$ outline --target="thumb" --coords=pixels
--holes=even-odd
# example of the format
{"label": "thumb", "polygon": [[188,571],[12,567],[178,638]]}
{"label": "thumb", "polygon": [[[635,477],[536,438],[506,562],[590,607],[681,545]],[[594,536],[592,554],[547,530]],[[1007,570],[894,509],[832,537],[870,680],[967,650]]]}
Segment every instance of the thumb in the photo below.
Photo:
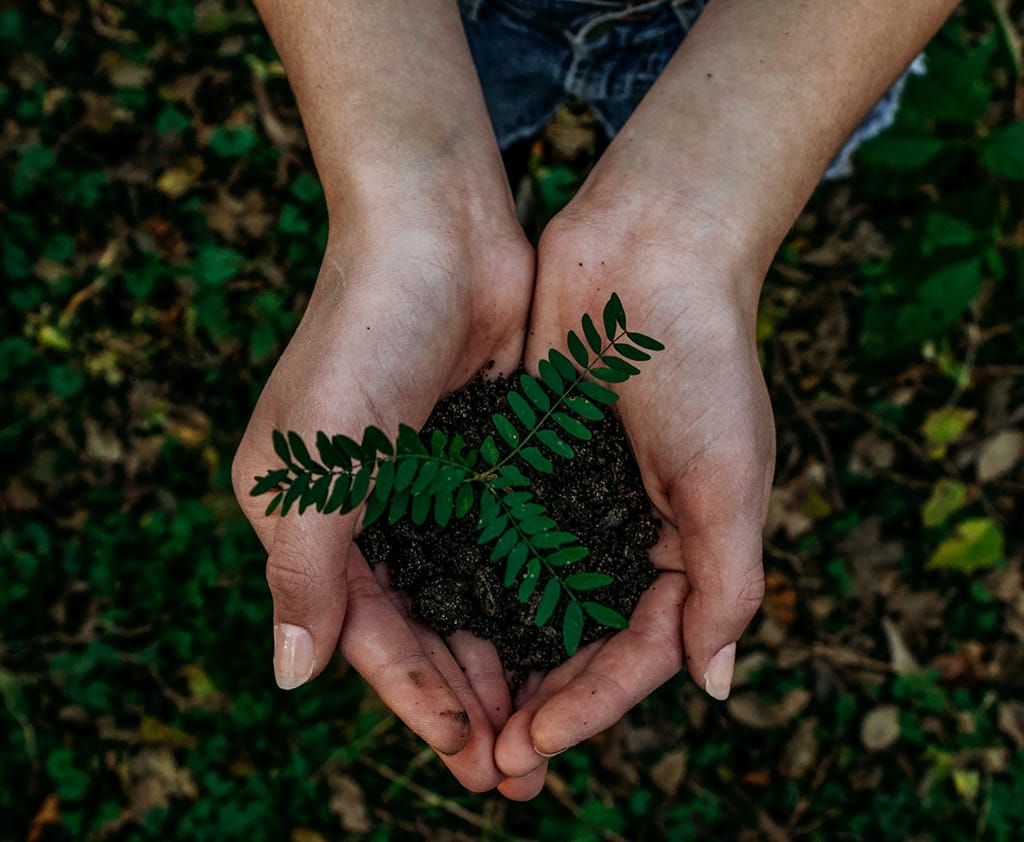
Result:
{"label": "thumb", "polygon": [[683,641],[688,668],[694,680],[714,698],[724,700],[729,694],[732,682],[737,642],[760,606],[764,592],[764,574],[762,562],[762,518],[758,511],[734,510],[726,521],[713,519],[690,529],[687,524],[695,524],[692,509],[673,503],[673,511],[680,530],[680,550],[690,590],[683,606]]}
{"label": "thumb", "polygon": [[268,558],[266,576],[273,600],[274,668],[276,681],[282,689],[289,690],[306,683],[326,666],[337,646],[344,619],[347,599],[346,576],[348,549],[352,541],[351,525],[338,515],[305,517],[293,513],[279,520]]}

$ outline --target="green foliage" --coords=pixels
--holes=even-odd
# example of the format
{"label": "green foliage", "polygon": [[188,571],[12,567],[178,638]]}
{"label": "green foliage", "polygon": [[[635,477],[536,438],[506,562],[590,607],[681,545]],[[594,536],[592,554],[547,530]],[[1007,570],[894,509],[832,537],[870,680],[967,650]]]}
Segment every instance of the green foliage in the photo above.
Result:
{"label": "green foliage", "polygon": [[566,341],[572,359],[554,348],[540,364],[541,378],[520,374],[519,389],[508,393],[509,414],[497,413],[491,418],[498,437],[488,436],[477,450],[466,450],[462,436],[435,431],[426,444],[413,428],[401,424],[394,444],[378,427],[366,427],[360,443],[343,434],[316,433],[316,460],[298,433],[273,431],[273,448],[284,465],[257,478],[251,492],[254,497],[273,492],[265,513],[286,515],[297,505],[300,513],[313,506],[319,513],[349,513],[365,502],[364,527],[383,519],[392,524],[407,514],[417,526],[429,520],[442,527],[478,507],[478,543],[491,546],[490,561],[503,564],[503,582],[526,604],[542,585],[533,620],[541,628],[555,618],[560,604],[566,605],[561,615],[562,638],[567,655],[575,654],[581,638],[584,614],[609,628],[622,629],[629,623],[620,613],[596,600],[580,600],[579,595],[609,585],[610,577],[584,569],[588,551],[574,534],[562,530],[528,489],[531,482],[515,463],[523,463],[538,472],[553,474],[556,459],[571,460],[575,455],[572,442],[593,437],[585,422],[603,419],[602,406],[618,400],[614,391],[584,378],[591,377],[615,385],[641,372],[633,363],[650,360],[650,353],[664,348],[657,340],[626,329],[626,317],[620,298],[613,293],[602,312],[603,337],[588,314],[581,319],[582,336],[570,330]]}

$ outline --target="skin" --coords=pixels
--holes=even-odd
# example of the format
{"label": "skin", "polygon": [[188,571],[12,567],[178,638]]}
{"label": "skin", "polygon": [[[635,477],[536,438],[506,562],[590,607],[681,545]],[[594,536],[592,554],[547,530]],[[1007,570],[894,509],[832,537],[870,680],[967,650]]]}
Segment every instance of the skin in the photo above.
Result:
{"label": "skin", "polygon": [[[545,230],[535,258],[517,225],[494,138],[454,4],[435,0],[415,4],[261,0],[257,4],[289,72],[327,197],[331,227],[327,253],[307,313],[262,394],[235,459],[235,491],[268,552],[268,576],[276,618],[275,668],[286,687],[320,672],[336,646],[408,725],[436,749],[459,780],[473,790],[497,787],[510,799],[531,799],[543,787],[547,758],[605,729],[683,666],[716,699],[728,695],[737,641],[763,598],[761,538],[774,462],[774,429],[754,338],[758,294],[772,256],[840,144],[956,6],[947,0],[821,4],[791,0],[715,0],[570,204]],[[631,322],[668,346],[622,389],[619,406],[649,493],[666,526],[651,558],[661,572],[624,631],[584,649],[556,670],[533,676],[513,703],[491,644],[460,634],[445,642],[416,624],[351,542],[357,518],[262,518],[264,501],[247,497],[252,478],[274,463],[271,429],[355,431],[372,422],[393,433],[399,421],[419,425],[441,394],[463,384],[490,358],[509,371],[522,354],[529,310],[528,364],[565,337],[584,311],[596,316],[611,291],[619,292]],[[281,633],[288,627],[310,634],[299,646]],[[303,651],[314,656],[311,670],[295,670]]]}

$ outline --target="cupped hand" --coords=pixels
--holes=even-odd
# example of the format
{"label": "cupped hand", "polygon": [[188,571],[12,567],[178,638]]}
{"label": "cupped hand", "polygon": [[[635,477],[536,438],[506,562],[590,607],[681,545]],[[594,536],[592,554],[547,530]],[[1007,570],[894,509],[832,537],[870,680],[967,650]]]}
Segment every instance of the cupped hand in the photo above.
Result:
{"label": "cupped hand", "polygon": [[731,259],[728,244],[669,234],[678,228],[639,218],[635,224],[621,224],[621,211],[607,213],[579,199],[547,228],[538,249],[538,273],[526,360],[537,361],[549,347],[563,348],[568,329],[577,329],[581,315],[589,312],[599,325],[603,305],[614,291],[623,301],[629,327],[658,339],[667,347],[641,366],[641,374],[618,386],[618,408],[651,499],[664,525],[651,557],[660,574],[638,604],[627,629],[585,648],[557,669],[536,678],[498,738],[495,760],[506,777],[498,789],[512,799],[532,798],[542,788],[546,759],[604,730],[685,665],[696,682],[717,700],[728,696],[738,640],[763,598],[762,533],[774,464],[774,430],[770,405],[757,356],[754,336],[756,301],[763,269],[757,263]]}
{"label": "cupped hand", "polygon": [[496,372],[513,370],[520,360],[534,271],[534,256],[510,212],[508,224],[493,227],[485,237],[471,238],[466,227],[450,231],[420,213],[390,221],[383,234],[353,223],[330,242],[305,315],[263,390],[232,465],[236,496],[268,553],[267,577],[274,603],[274,666],[278,684],[287,690],[307,682],[325,667],[337,647],[395,713],[438,752],[457,778],[471,790],[491,789],[501,779],[493,759],[494,739],[510,712],[509,691],[494,647],[461,632],[446,642],[409,617],[403,603],[389,589],[384,571],[372,571],[354,541],[362,509],[348,516],[289,513],[286,517],[263,515],[269,496],[250,497],[254,479],[279,463],[272,446],[272,431],[294,430],[311,442],[318,430],[359,438],[366,424],[375,424],[393,436],[400,422],[420,427],[440,396],[463,385],[493,359]]}

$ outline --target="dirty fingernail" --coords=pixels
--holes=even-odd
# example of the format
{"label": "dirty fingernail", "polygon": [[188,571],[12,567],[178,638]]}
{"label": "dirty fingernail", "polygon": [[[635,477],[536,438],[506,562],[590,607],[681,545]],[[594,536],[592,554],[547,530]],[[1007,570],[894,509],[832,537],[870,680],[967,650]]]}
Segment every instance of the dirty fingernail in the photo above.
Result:
{"label": "dirty fingernail", "polygon": [[715,699],[723,701],[727,698],[730,692],[735,662],[736,644],[732,643],[724,647],[711,658],[704,676],[706,692]]}
{"label": "dirty fingernail", "polygon": [[288,690],[301,686],[309,680],[314,670],[313,642],[308,630],[294,625],[281,623],[274,626],[274,667],[276,682],[281,689]]}

